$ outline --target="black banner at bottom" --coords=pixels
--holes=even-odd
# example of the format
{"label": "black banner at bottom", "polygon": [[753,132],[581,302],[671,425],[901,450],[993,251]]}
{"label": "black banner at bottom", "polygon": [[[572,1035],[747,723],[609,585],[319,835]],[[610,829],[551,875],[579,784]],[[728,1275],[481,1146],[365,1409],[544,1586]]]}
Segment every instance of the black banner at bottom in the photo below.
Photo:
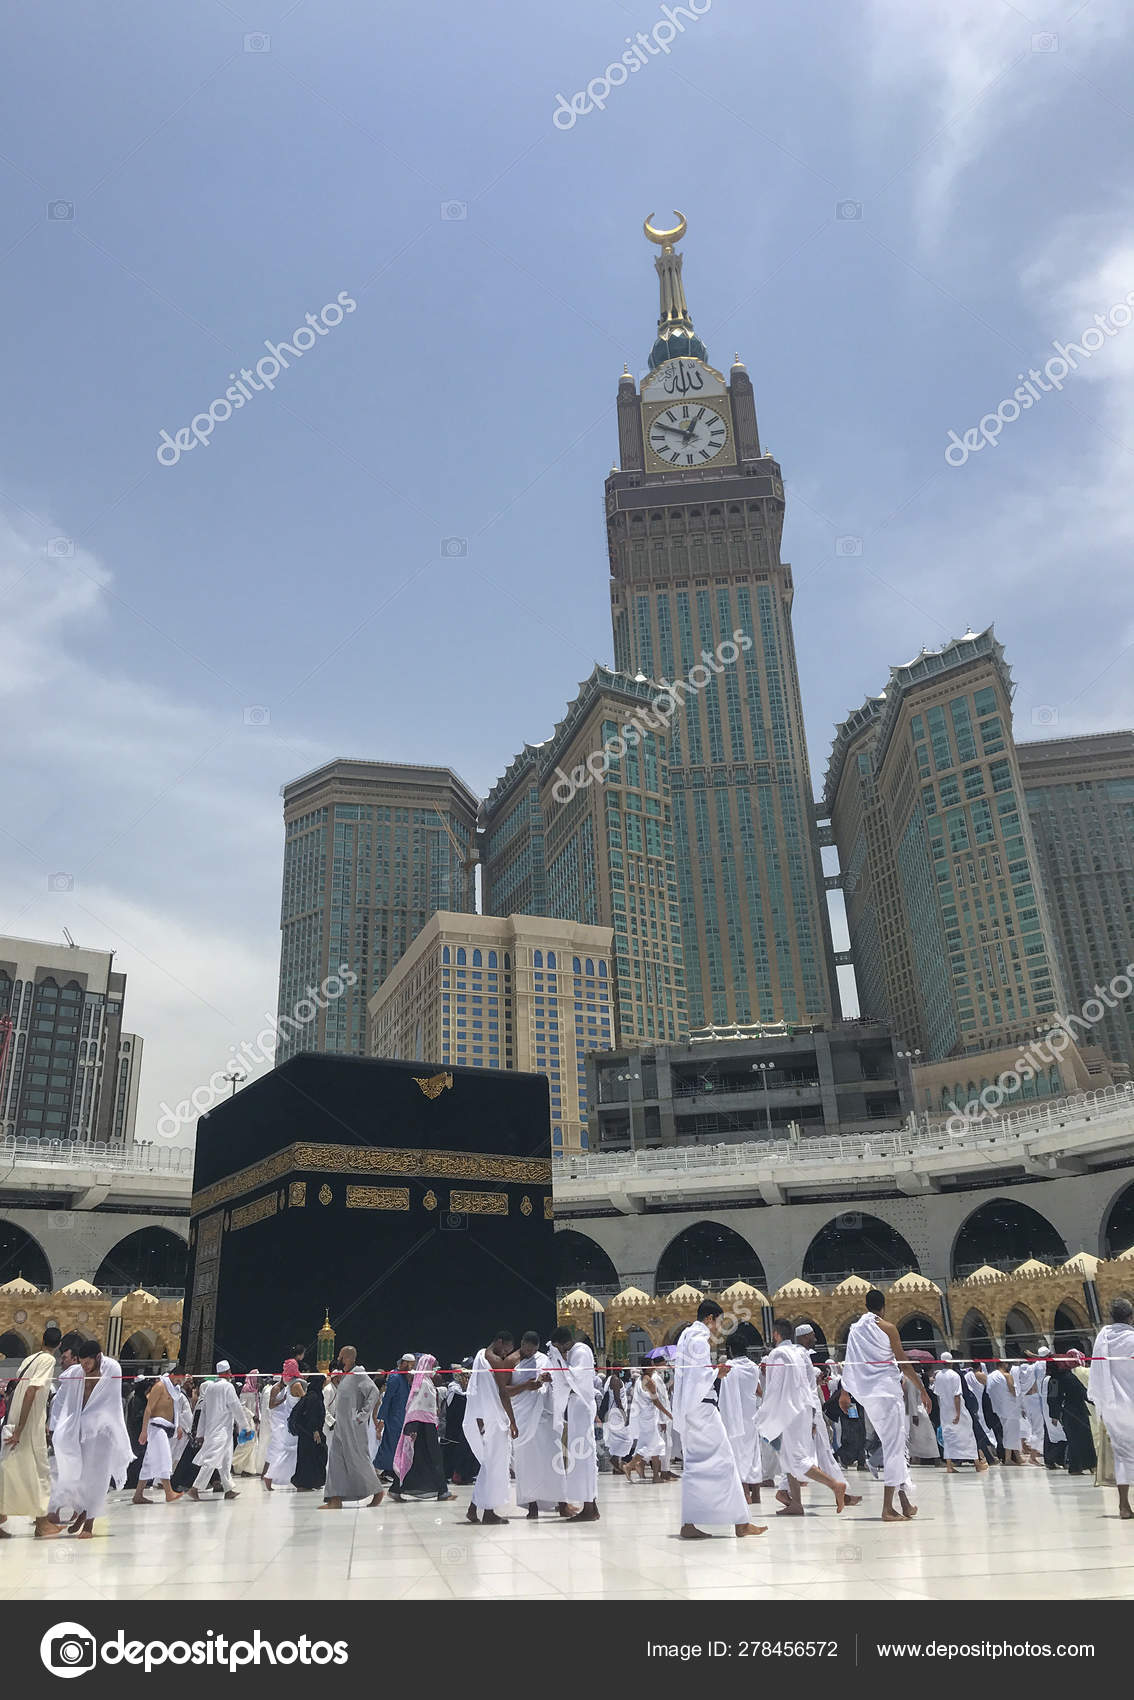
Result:
{"label": "black banner at bottom", "polygon": [[543,1696],[609,1677],[733,1675],[821,1685],[829,1693],[859,1672],[875,1694],[909,1693],[909,1681],[937,1672],[956,1683],[1005,1679],[1033,1694],[1121,1671],[1129,1679],[1129,1601],[882,1602],[809,1600],[585,1601],[340,1601],[303,1599],[301,1587],[294,1601],[182,1602],[164,1607],[159,1601],[0,1602],[0,1665],[7,1688],[30,1677],[39,1685],[48,1673],[63,1680],[95,1679],[84,1693],[128,1700],[134,1684],[157,1678],[160,1695],[222,1690],[227,1676],[277,1694],[311,1687],[312,1679],[349,1670],[380,1684],[405,1678],[440,1685],[528,1673]]}

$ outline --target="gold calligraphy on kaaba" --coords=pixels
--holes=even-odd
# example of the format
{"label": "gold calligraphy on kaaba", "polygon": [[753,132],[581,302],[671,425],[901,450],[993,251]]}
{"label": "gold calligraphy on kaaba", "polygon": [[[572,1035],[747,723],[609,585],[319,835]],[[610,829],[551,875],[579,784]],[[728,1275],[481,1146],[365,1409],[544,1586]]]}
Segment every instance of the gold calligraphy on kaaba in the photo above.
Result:
{"label": "gold calligraphy on kaaba", "polygon": [[539,1186],[551,1184],[550,1160],[516,1158],[498,1154],[482,1154],[422,1148],[399,1149],[296,1142],[255,1164],[200,1190],[193,1198],[190,1211],[194,1217],[267,1184],[276,1182],[292,1172],[362,1176],[417,1177],[431,1181],[444,1180],[493,1181]]}
{"label": "gold calligraphy on kaaba", "polygon": [[450,1194],[450,1213],[486,1215],[507,1215],[509,1211],[508,1195],[502,1192],[453,1190]]}
{"label": "gold calligraphy on kaaba", "polygon": [[291,1208],[304,1207],[306,1202],[306,1182],[291,1182],[289,1189],[289,1204]]}
{"label": "gold calligraphy on kaaba", "polygon": [[278,1199],[276,1193],[271,1193],[233,1210],[230,1219],[230,1229],[235,1232],[275,1215],[278,1208]]}
{"label": "gold calligraphy on kaaba", "polygon": [[442,1072],[426,1078],[411,1077],[426,1097],[431,1100],[436,1099],[443,1090],[453,1088],[453,1078],[451,1072]]}
{"label": "gold calligraphy on kaaba", "polygon": [[396,1210],[408,1211],[410,1207],[408,1188],[381,1188],[356,1185],[348,1185],[346,1189],[346,1205],[348,1209]]}
{"label": "gold calligraphy on kaaba", "polygon": [[553,1195],[547,1194],[544,1198],[544,1216],[545,1220],[552,1220],[554,1215],[553,1208]]}

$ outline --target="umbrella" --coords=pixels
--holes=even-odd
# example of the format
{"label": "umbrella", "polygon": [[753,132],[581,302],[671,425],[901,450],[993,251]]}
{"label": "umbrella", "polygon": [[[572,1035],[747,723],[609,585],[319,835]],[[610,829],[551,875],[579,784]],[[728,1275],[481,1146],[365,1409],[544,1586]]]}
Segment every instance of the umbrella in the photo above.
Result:
{"label": "umbrella", "polygon": [[651,1349],[647,1354],[647,1360],[665,1359],[670,1360],[676,1357],[677,1353],[677,1348],[674,1344]]}
{"label": "umbrella", "polygon": [[905,1348],[904,1353],[905,1358],[910,1361],[934,1363],[938,1361],[934,1353],[918,1348]]}

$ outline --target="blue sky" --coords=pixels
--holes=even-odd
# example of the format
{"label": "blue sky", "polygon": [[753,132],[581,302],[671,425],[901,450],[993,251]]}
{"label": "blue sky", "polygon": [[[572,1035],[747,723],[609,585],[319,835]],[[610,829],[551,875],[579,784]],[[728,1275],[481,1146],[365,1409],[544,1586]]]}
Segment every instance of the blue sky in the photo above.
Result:
{"label": "blue sky", "polygon": [[[944,448],[1133,288],[1131,20],[1121,0],[1044,7],[996,0],[716,1],[675,28],[655,0],[579,0],[559,11],[518,3],[378,9],[355,0],[36,5],[23,0],[9,25],[5,135],[0,150],[3,412],[0,418],[0,660],[5,806],[0,821],[0,930],[115,948],[130,980],[126,1019],[147,1041],[139,1135],[149,1137],[160,1099],[181,1099],[259,1030],[276,997],[282,782],[336,754],[448,763],[483,792],[523,741],[545,738],[595,660],[611,657],[601,489],[615,451],[614,394],[624,359],[640,372],[655,331],[656,282],[641,219],[686,213],[686,294],[714,365],[740,352],[755,380],[762,437],[785,470],[798,654],[817,787],[836,720],[922,647],[994,621],[1017,678],[1018,737],[1130,725],[1134,327],[1116,330],[1068,378],[956,468]],[[171,467],[154,452],[267,352],[343,292],[358,307]],[[567,130],[551,118],[641,34],[668,45]]]}

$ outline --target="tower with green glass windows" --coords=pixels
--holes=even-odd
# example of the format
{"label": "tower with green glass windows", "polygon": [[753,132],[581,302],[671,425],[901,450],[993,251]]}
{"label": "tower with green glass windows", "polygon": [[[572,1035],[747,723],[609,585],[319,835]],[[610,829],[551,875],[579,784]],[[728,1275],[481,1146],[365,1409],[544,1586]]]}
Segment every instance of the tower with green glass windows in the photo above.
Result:
{"label": "tower with green glass windows", "polygon": [[823,1023],[835,1014],[837,991],[792,628],[792,574],[780,555],[785,498],[779,465],[760,445],[752,381],[738,357],[727,376],[712,367],[691,320],[674,243],[685,232],[683,218],[674,231],[645,230],[656,245],[661,309],[648,369],[640,384],[626,370],[618,389],[619,464],[606,481],[606,508],[616,669],[672,686],[681,703],[672,717],[668,768],[689,1027],[767,1022]]}

